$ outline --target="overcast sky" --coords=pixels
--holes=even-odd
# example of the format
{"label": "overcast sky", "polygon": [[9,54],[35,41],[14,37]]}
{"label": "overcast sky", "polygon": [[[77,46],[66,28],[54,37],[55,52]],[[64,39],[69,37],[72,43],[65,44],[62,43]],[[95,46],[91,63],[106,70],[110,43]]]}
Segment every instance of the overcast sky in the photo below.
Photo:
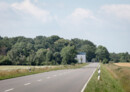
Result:
{"label": "overcast sky", "polygon": [[107,47],[110,52],[129,52],[130,54],[130,0],[0,0],[0,34],[2,37],[5,36],[11,37],[20,36],[30,37],[34,38],[36,36],[41,35],[46,36],[57,35],[66,39],[76,38],[85,39],[89,40],[93,42],[97,45],[102,45],[106,47]]}

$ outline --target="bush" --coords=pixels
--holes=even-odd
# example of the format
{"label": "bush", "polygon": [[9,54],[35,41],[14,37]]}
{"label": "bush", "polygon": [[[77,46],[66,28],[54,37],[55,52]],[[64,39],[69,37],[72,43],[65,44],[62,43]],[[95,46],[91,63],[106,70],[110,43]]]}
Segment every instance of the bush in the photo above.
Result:
{"label": "bush", "polygon": [[12,65],[12,63],[7,56],[1,56],[0,59],[0,65]]}
{"label": "bush", "polygon": [[108,63],[108,59],[104,58],[106,59],[103,59],[103,64],[104,64]]}
{"label": "bush", "polygon": [[51,65],[57,65],[57,62],[54,60],[52,60],[51,63]]}

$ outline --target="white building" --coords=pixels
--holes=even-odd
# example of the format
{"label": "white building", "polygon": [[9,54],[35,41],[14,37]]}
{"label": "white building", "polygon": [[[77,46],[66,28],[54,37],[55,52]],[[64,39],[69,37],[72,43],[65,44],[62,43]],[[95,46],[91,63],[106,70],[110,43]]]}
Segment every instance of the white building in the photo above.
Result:
{"label": "white building", "polygon": [[78,63],[86,63],[86,53],[85,52],[82,52],[78,53],[76,58],[78,61]]}

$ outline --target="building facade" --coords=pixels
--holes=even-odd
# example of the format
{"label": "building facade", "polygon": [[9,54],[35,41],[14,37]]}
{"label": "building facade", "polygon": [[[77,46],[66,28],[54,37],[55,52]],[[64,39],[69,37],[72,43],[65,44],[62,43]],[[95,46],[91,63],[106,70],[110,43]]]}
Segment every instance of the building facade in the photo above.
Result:
{"label": "building facade", "polygon": [[81,52],[77,54],[76,58],[78,61],[78,63],[86,63],[86,53],[85,52]]}

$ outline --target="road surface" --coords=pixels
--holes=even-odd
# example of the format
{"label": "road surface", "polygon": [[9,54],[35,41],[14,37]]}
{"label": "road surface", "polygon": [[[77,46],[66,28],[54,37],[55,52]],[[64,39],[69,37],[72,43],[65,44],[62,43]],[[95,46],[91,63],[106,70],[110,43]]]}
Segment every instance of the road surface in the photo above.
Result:
{"label": "road surface", "polygon": [[60,70],[48,72],[37,74],[21,77],[11,79],[3,80],[0,81],[0,92],[81,92],[81,91],[86,83],[89,79],[94,71],[95,71],[98,66],[99,63],[90,63],[90,64],[82,68],[78,69],[72,69]]}

